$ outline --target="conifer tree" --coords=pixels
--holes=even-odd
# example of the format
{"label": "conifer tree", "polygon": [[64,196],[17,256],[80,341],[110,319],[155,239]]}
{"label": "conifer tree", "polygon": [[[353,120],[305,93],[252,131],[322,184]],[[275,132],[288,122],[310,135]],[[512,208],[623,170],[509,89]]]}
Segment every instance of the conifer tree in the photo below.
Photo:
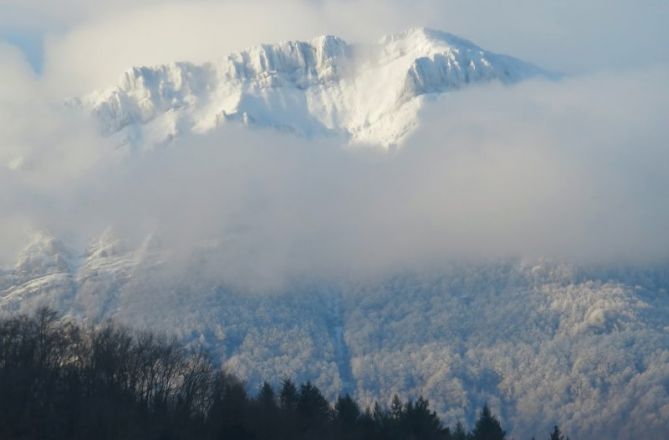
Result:
{"label": "conifer tree", "polygon": [[297,389],[293,382],[289,379],[284,379],[280,393],[280,405],[282,410],[290,412],[295,411],[297,407],[298,398],[298,394]]}
{"label": "conifer tree", "polygon": [[257,423],[255,427],[255,432],[259,440],[276,438],[276,428],[281,422],[279,414],[279,409],[276,401],[276,397],[273,389],[269,383],[264,382],[255,400],[255,406],[256,410],[253,417]]}
{"label": "conifer tree", "polygon": [[256,400],[261,409],[267,411],[273,411],[277,406],[276,401],[276,397],[274,391],[272,387],[268,382],[264,382],[258,395]]}
{"label": "conifer tree", "polygon": [[499,420],[494,416],[492,414],[487,404],[485,404],[475,425],[473,432],[473,436],[474,440],[504,440],[506,433],[502,429]]}
{"label": "conifer tree", "polygon": [[339,397],[335,405],[335,417],[339,424],[347,426],[353,426],[357,422],[361,415],[360,409],[357,403],[351,398],[349,394],[344,395],[346,396]]}
{"label": "conifer tree", "polygon": [[316,423],[321,423],[326,421],[330,418],[331,410],[328,402],[317,387],[309,382],[307,382],[301,386],[297,406],[298,413],[306,419]]}
{"label": "conifer tree", "polygon": [[443,427],[441,422],[435,412],[429,409],[429,401],[421,397],[414,403],[410,401],[404,408],[400,432],[405,432],[409,434],[410,438],[423,439],[450,439],[450,430]]}
{"label": "conifer tree", "polygon": [[399,422],[402,418],[404,413],[404,406],[396,393],[391,401],[390,412],[390,416],[395,422]]}
{"label": "conifer tree", "polygon": [[461,421],[458,421],[452,434],[452,439],[455,440],[469,440],[470,436],[466,431]]}
{"label": "conifer tree", "polygon": [[553,430],[550,435],[550,440],[570,440],[567,436],[566,439],[563,433],[562,433],[557,425],[555,425]]}

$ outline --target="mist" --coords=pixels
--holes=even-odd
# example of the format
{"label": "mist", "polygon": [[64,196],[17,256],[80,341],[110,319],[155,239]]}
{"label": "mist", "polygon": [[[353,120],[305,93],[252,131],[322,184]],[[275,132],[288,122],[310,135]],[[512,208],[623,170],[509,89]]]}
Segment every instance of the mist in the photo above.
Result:
{"label": "mist", "polygon": [[[8,262],[36,229],[50,232],[79,250],[110,227],[132,247],[151,234],[155,234],[179,263],[205,247],[217,249],[208,256],[211,275],[242,285],[258,283],[267,288],[298,277],[363,277],[454,260],[485,260],[501,258],[548,257],[589,264],[658,262],[669,258],[669,153],[666,149],[667,70],[566,78],[559,82],[537,81],[510,87],[491,85],[445,95],[427,104],[416,132],[393,152],[368,146],[342,144],[338,139],[306,140],[287,133],[231,125],[203,136],[187,136],[143,154],[124,156],[116,153],[114,144],[95,133],[92,122],[83,117],[63,116],[60,109],[46,105],[31,106],[3,137],[19,147],[3,151],[9,164],[0,171],[1,237]],[[7,154],[21,152],[20,160]]]}
{"label": "mist", "polygon": [[[518,27],[490,14],[480,20],[471,7],[454,1],[437,7],[425,0],[411,7],[400,1],[253,3],[221,2],[124,2],[95,9],[87,2],[68,1],[62,6],[72,14],[47,8],[39,14],[29,13],[30,2],[8,2],[1,26],[44,35],[43,73],[37,73],[17,46],[0,44],[0,137],[0,260],[9,265],[36,230],[48,231],[79,251],[110,227],[132,248],[153,233],[178,262],[207,247],[217,250],[208,254],[212,276],[241,283],[259,282],[269,287],[297,277],[362,277],[456,260],[547,257],[587,264],[663,262],[669,257],[669,152],[666,147],[669,94],[667,56],[656,56],[667,40],[658,29],[657,14],[625,2],[585,19],[575,1],[540,9],[524,1]],[[62,99],[112,84],[126,66],[183,60],[204,61],[253,44],[332,33],[356,41],[417,24],[439,27],[473,39],[485,47],[526,58],[560,72],[576,72],[558,81],[533,81],[510,87],[489,84],[429,99],[414,133],[394,151],[345,143],[339,139],[310,140],[275,131],[228,126],[207,135],[181,137],[169,145],[141,154],[121,155],[111,139],[102,137],[88,117],[63,110]],[[630,36],[623,15],[638,21],[652,16],[645,27]],[[353,14],[382,17],[374,26],[356,25]],[[620,51],[631,46],[645,48],[626,53],[626,65],[620,68]],[[573,25],[570,35],[559,18]],[[603,25],[593,28],[589,20],[596,18]]]}

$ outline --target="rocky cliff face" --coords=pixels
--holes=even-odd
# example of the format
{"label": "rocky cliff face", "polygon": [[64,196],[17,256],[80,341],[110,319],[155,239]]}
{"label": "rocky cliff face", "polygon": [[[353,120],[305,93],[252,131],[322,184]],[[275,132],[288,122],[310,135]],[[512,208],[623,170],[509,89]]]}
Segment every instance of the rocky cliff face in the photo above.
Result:
{"label": "rocky cliff face", "polygon": [[378,43],[367,45],[352,45],[334,36],[321,36],[309,42],[291,42],[260,46],[200,65],[183,62],[160,66],[132,68],[123,74],[117,86],[73,101],[97,116],[103,133],[118,136],[122,142],[137,148],[151,148],[184,133],[209,131],[222,124],[234,122],[289,131],[302,136],[339,136],[351,142],[387,146],[400,143],[416,124],[419,110],[426,95],[442,94],[473,85],[494,81],[509,84],[536,76],[550,76],[547,72],[514,58],[488,52],[470,42],[449,34],[427,29],[417,28],[382,38]]}

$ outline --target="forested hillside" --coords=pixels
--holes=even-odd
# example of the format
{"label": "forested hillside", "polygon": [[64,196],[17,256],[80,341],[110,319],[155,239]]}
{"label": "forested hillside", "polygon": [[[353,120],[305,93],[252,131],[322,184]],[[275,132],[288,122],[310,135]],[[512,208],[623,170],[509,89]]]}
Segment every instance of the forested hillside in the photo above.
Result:
{"label": "forested hillside", "polygon": [[[109,323],[95,328],[87,328],[59,318],[55,312],[41,308],[34,316],[14,316],[0,321],[0,438],[7,439],[267,439],[367,439],[502,440],[506,435],[498,420],[485,404],[470,432],[460,423],[451,428],[445,426],[423,397],[402,401],[396,395],[388,406],[378,403],[363,409],[350,395],[340,396],[332,405],[315,385],[307,382],[297,386],[287,377],[276,391],[267,382],[258,390],[248,390],[243,382],[216,366],[204,351],[187,350],[175,341],[151,333],[135,332]],[[550,439],[564,439],[556,426]]]}

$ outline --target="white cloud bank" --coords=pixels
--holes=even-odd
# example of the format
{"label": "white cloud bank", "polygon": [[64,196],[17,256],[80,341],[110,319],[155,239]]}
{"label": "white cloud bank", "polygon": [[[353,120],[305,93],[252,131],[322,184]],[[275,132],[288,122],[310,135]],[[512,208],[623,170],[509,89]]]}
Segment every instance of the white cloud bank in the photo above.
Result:
{"label": "white cloud bank", "polygon": [[31,229],[45,229],[80,245],[111,225],[134,240],[157,230],[168,245],[187,255],[204,243],[224,243],[214,272],[232,280],[265,280],[270,284],[297,276],[365,275],[454,258],[480,259],[546,256],[587,263],[664,261],[669,255],[669,155],[665,117],[669,100],[668,71],[660,68],[572,77],[558,82],[530,82],[513,87],[483,86],[443,96],[425,107],[420,128],[397,153],[384,153],[345,147],[328,140],[306,140],[275,132],[226,128],[208,136],[184,138],[148,154],[119,160],[110,141],[97,135],[88,122],[68,114],[44,98],[43,84],[13,52],[14,61],[2,72],[15,87],[3,96],[1,136],[4,140],[0,218],[6,261]]}
{"label": "white cloud bank", "polygon": [[[661,18],[668,10],[665,2],[649,2],[642,7],[626,2],[517,2],[515,8],[495,2],[311,1],[266,2],[158,1],[112,3],[71,0],[37,9],[37,1],[4,2],[1,27],[32,29],[45,35],[44,74],[36,77],[15,47],[0,45],[0,136],[0,187],[3,257],[8,262],[30,230],[46,228],[80,243],[111,224],[137,237],[156,229],[185,243],[224,239],[231,264],[239,273],[267,272],[270,279],[304,273],[362,273],[442,258],[492,258],[505,256],[544,255],[581,261],[655,261],[667,258],[669,220],[667,131],[668,73],[661,49],[667,42]],[[415,24],[425,24],[462,34],[488,47],[537,61],[554,70],[604,71],[574,76],[557,83],[534,82],[511,88],[483,87],[447,96],[425,108],[420,131],[395,155],[354,151],[328,141],[308,141],[269,132],[224,130],[207,137],[182,139],[169,148],[119,164],[110,141],[97,135],[88,122],[62,112],[61,98],[111,84],[128,65],[214,58],[251,44],[330,33],[362,41]]]}

